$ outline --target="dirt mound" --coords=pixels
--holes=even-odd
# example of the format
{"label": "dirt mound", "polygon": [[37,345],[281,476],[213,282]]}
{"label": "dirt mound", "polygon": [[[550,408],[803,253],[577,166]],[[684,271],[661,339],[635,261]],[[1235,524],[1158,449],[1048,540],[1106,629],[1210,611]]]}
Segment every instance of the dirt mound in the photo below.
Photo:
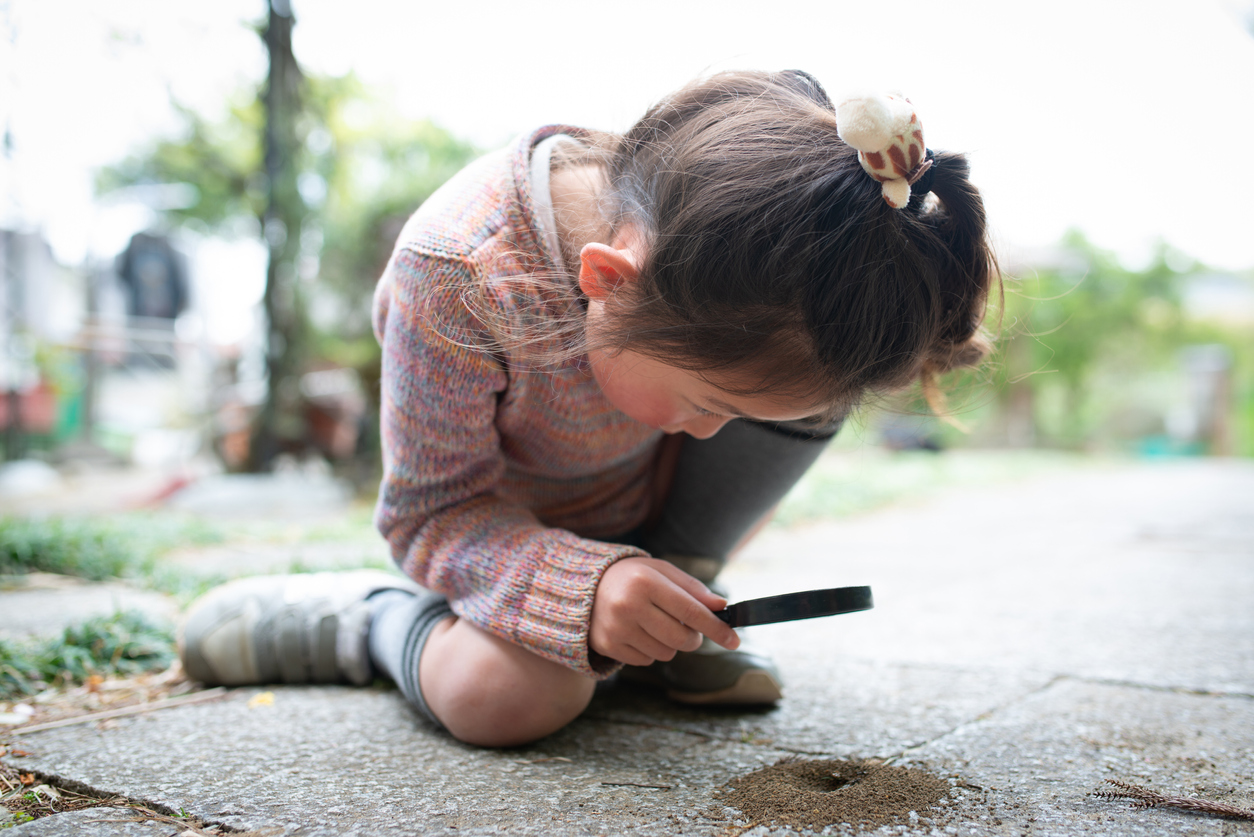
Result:
{"label": "dirt mound", "polygon": [[922,816],[948,794],[950,787],[946,780],[919,769],[884,765],[873,761],[813,760],[788,759],[734,779],[729,784],[731,789],[722,796],[721,803],[737,809],[755,823],[771,823],[818,831],[830,825],[843,823],[869,830],[884,825],[909,823],[912,810]]}

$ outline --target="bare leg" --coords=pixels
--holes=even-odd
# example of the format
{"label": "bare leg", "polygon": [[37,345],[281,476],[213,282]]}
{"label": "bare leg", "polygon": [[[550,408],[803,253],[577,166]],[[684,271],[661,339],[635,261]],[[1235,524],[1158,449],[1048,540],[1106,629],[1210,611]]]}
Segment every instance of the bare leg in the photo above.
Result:
{"label": "bare leg", "polygon": [[585,709],[593,696],[595,681],[486,632],[460,618],[449,617],[434,628],[422,652],[419,668],[421,691],[431,711],[457,739],[479,746],[502,747],[524,744],[550,734],[568,724]]}

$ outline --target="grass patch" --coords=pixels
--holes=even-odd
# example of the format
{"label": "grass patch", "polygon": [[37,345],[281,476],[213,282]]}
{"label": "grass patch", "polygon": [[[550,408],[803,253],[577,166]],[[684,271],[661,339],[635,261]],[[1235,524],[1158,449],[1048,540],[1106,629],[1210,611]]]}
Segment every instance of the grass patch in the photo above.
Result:
{"label": "grass patch", "polygon": [[166,513],[138,513],[100,517],[30,517],[0,516],[0,587],[30,572],[40,571],[78,577],[92,581],[124,579],[137,585],[174,596],[183,605],[232,577],[211,567],[193,569],[161,560],[172,549],[225,543],[270,545],[341,544],[346,547],[342,566],[324,566],[295,556],[288,566],[263,567],[250,572],[304,572],[365,567],[391,568],[391,562],[372,553],[381,541],[371,522],[372,509],[361,503],[341,518],[300,523],[210,521],[190,516]]}
{"label": "grass patch", "polygon": [[218,572],[188,571],[181,568],[169,566],[156,561],[138,580],[143,586],[174,597],[181,608],[185,607],[201,595],[231,579],[228,575]]}
{"label": "grass patch", "polygon": [[124,677],[167,668],[175,658],[175,639],[171,628],[154,622],[142,613],[135,611],[122,611],[109,616],[95,618],[67,628],[59,636],[23,641],[0,641],[0,699],[32,695],[51,687],[58,687],[85,682],[90,677]]}
{"label": "grass patch", "polygon": [[70,575],[96,580],[122,576],[143,560],[134,547],[132,539],[115,525],[93,520],[0,518],[0,574],[17,575],[36,570]]}
{"label": "grass patch", "polygon": [[214,543],[222,540],[222,534],[215,528],[203,522],[162,515],[127,515],[108,518],[40,518],[0,517],[0,575],[20,575],[33,571],[44,571],[95,580],[141,575],[151,570],[155,560],[161,553],[179,545]]}

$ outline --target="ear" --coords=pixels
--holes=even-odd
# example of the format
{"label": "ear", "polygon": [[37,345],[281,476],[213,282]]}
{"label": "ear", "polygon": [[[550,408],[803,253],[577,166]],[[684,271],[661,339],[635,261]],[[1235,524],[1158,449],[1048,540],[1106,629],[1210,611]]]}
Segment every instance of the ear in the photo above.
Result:
{"label": "ear", "polygon": [[589,243],[584,246],[580,254],[581,264],[579,279],[580,288],[591,300],[604,301],[613,293],[628,284],[636,282],[639,274],[634,252],[629,248],[617,249],[609,245],[598,243]]}

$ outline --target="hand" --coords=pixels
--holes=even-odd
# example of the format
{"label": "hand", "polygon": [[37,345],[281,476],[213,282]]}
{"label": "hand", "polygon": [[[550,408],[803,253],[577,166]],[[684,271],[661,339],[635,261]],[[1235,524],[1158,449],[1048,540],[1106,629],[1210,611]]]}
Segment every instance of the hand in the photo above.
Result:
{"label": "hand", "polygon": [[589,639],[590,647],[598,653],[629,665],[646,665],[658,660],[671,660],[678,651],[694,651],[700,646],[703,634],[725,648],[734,649],[740,644],[738,634],[712,612],[726,607],[727,600],[710,592],[700,581],[667,562],[651,558],[625,558],[607,568],[596,590],[592,611]]}

